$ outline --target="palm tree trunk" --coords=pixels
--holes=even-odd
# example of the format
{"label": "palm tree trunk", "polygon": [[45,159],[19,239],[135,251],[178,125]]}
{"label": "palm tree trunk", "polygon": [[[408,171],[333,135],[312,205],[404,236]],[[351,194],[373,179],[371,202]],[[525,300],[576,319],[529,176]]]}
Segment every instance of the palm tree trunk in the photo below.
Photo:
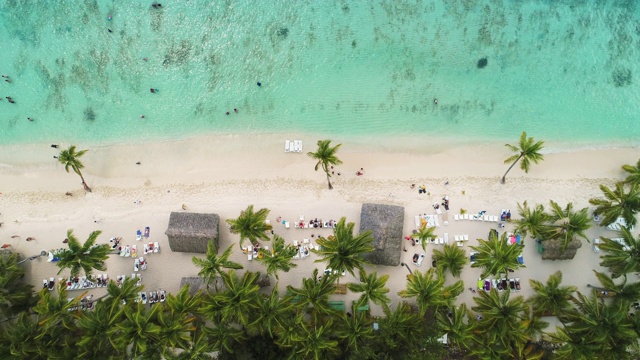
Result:
{"label": "palm tree trunk", "polygon": [[518,161],[522,158],[523,154],[521,152],[521,154],[511,165],[507,170],[501,179],[501,184],[505,184],[506,178],[506,176],[508,173]]}
{"label": "palm tree trunk", "polygon": [[328,189],[331,190],[333,189],[333,187],[330,181],[330,176],[328,170],[326,172],[328,184]]}
{"label": "palm tree trunk", "polygon": [[78,171],[78,175],[81,177],[82,183],[83,186],[85,191],[89,192],[93,192],[92,191],[88,186],[86,183],[84,178],[80,171]]}

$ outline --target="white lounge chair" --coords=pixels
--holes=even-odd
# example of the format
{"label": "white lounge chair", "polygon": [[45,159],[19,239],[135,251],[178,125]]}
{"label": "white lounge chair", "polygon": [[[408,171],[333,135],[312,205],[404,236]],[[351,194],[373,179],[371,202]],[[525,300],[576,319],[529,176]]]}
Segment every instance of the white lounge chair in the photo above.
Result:
{"label": "white lounge chair", "polygon": [[455,214],[454,216],[454,220],[457,221],[460,219],[460,215],[459,214]]}
{"label": "white lounge chair", "polygon": [[285,140],[285,152],[290,152],[290,140]]}
{"label": "white lounge chair", "polygon": [[448,233],[445,233],[443,234],[444,238],[444,244],[448,244],[449,242],[449,238]]}
{"label": "white lounge chair", "polygon": [[288,228],[286,229],[290,228],[290,225],[288,221],[285,221],[284,226],[285,224],[285,228]]}
{"label": "white lounge chair", "polygon": [[154,242],[154,246],[153,251],[154,253],[158,253],[160,249],[159,244],[158,242]]}
{"label": "white lounge chair", "polygon": [[294,140],[294,144],[295,152],[297,152],[301,153],[303,150],[303,144],[301,140]]}
{"label": "white lounge chair", "polygon": [[464,235],[463,236],[463,241],[468,241],[469,239],[468,235],[466,234]]}
{"label": "white lounge chair", "polygon": [[463,247],[463,242],[459,241],[455,243],[457,244],[456,245],[459,247]]}

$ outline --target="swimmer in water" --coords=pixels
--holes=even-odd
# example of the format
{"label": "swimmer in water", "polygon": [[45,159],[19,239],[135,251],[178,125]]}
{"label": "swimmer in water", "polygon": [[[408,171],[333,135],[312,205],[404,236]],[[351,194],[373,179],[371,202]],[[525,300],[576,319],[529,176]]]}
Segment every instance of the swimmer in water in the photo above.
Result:
{"label": "swimmer in water", "polygon": [[30,121],[34,121],[34,119],[30,117],[28,117],[27,120]]}
{"label": "swimmer in water", "polygon": [[237,113],[238,113],[238,112],[237,108],[234,108],[234,112]]}
{"label": "swimmer in water", "polygon": [[112,16],[110,15],[109,14],[107,18],[110,22],[112,20]]}
{"label": "swimmer in water", "polygon": [[140,118],[143,119],[145,118],[145,115],[140,115]]}
{"label": "swimmer in water", "polygon": [[257,82],[257,86],[261,87],[260,86],[263,84],[261,82]]}
{"label": "swimmer in water", "polygon": [[434,98],[434,104],[437,105],[438,105],[438,101],[437,98]]}

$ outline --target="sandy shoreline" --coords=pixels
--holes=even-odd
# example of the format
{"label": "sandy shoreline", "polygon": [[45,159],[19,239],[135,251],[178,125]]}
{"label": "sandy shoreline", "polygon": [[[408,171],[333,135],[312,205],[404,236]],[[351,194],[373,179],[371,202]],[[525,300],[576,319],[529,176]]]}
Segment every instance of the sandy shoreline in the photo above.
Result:
{"label": "sandy shoreline", "polygon": [[[67,230],[72,228],[82,241],[94,229],[104,230],[98,242],[107,242],[111,236],[122,236],[125,244],[135,244],[135,230],[151,227],[150,241],[159,241],[162,252],[148,256],[149,268],[141,274],[147,292],[161,287],[171,292],[177,291],[181,276],[195,276],[198,271],[191,263],[192,254],[171,253],[165,235],[170,211],[181,211],[181,205],[186,203],[188,211],[218,213],[222,219],[234,218],[249,204],[270,209],[272,223],[279,216],[293,221],[303,214],[308,218],[337,219],[343,216],[359,225],[360,207],[364,201],[405,206],[405,234],[414,229],[413,216],[419,213],[434,213],[431,204],[446,195],[450,197],[451,209],[449,225],[437,229],[438,234],[468,234],[473,245],[477,237],[484,237],[495,223],[453,221],[453,215],[463,208],[471,212],[485,210],[497,216],[502,207],[516,212],[518,202],[547,203],[552,199],[563,205],[572,201],[577,208],[587,207],[589,198],[600,195],[598,184],[612,184],[623,176],[620,166],[638,161],[638,151],[632,148],[609,149],[551,153],[526,176],[520,169],[513,169],[504,186],[497,181],[507,167],[502,162],[509,154],[504,146],[489,145],[457,146],[431,152],[428,145],[415,152],[380,150],[345,143],[338,155],[345,163],[335,170],[342,174],[333,178],[335,190],[328,191],[323,173],[313,171],[314,162],[304,154],[286,154],[283,150],[284,136],[226,136],[195,140],[95,147],[78,145],[79,149],[90,148],[83,160],[85,176],[94,193],[85,194],[76,175],[66,173],[52,157],[57,151],[44,145],[7,146],[0,161],[0,222],[0,239],[26,256],[61,246]],[[529,277],[545,281],[549,274],[561,269],[565,282],[574,284],[585,293],[587,283],[597,284],[597,280],[589,269],[598,269],[599,258],[585,242],[573,261],[542,262],[532,243],[528,242],[524,252],[526,268],[517,273],[523,285],[521,295],[530,296]],[[280,275],[281,289],[288,284],[295,286],[316,267],[322,271],[323,264],[315,263],[313,254],[288,273]],[[249,270],[265,270],[259,262],[247,260],[237,247],[238,236],[229,233],[225,223],[220,227],[222,248],[234,244],[233,259]],[[44,277],[56,276],[57,268],[43,259],[27,263],[29,281],[39,289]],[[397,292],[406,284],[406,268],[376,267],[375,271],[390,274],[389,286],[391,299],[398,302]],[[329,229],[286,229],[276,224],[275,231],[289,241],[330,233]],[[109,277],[133,272],[133,259],[114,256],[107,261]],[[474,286],[480,271],[466,267],[462,276],[466,288]],[[589,232],[590,238],[615,234],[594,226]],[[426,185],[430,194],[422,195],[408,187],[413,183]],[[306,152],[315,150],[315,139],[303,137]],[[413,253],[423,251],[409,246],[402,258],[409,263]],[[459,300],[471,304],[471,293],[467,290]],[[362,166],[366,175],[358,178],[354,172]],[[419,270],[426,270],[431,262],[426,260]],[[430,246],[425,253],[429,260],[434,246]],[[95,288],[92,293],[99,294],[104,290]],[[29,242],[24,240],[31,236],[37,240]],[[356,299],[350,293],[345,300]],[[70,190],[74,196],[64,196]]]}

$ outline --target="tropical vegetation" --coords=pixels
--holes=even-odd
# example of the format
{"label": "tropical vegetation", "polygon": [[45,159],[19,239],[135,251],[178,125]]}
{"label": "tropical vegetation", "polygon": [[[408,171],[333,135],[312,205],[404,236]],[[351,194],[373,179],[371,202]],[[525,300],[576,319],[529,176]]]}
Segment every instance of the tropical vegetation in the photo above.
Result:
{"label": "tropical vegetation", "polygon": [[531,137],[528,138],[526,132],[522,132],[521,136],[517,145],[505,144],[506,147],[514,154],[506,159],[503,163],[512,163],[501,179],[501,183],[504,184],[506,180],[506,177],[510,170],[520,161],[520,168],[526,173],[528,173],[532,162],[537,164],[545,158],[540,152],[543,149],[544,141],[536,141]]}
{"label": "tropical vegetation", "polygon": [[252,245],[257,245],[258,240],[269,241],[269,237],[267,233],[272,230],[272,226],[266,221],[270,210],[263,208],[254,213],[254,205],[249,205],[246,209],[241,212],[238,218],[234,219],[227,219],[226,221],[230,227],[230,231],[231,233],[240,235],[239,245],[241,249],[245,240],[249,240]]}
{"label": "tropical vegetation", "polygon": [[484,277],[489,275],[496,276],[503,274],[507,274],[510,270],[514,271],[525,266],[518,261],[518,257],[521,256],[524,246],[523,244],[510,244],[506,231],[499,238],[496,231],[491,231],[487,240],[482,239],[478,239],[479,245],[469,247],[476,253],[474,263],[470,266],[473,268],[479,268],[484,269],[479,277]]}
{"label": "tropical vegetation", "polygon": [[308,152],[307,155],[313,159],[317,161],[315,168],[316,172],[320,167],[325,172],[328,184],[328,188],[331,190],[333,187],[330,180],[332,174],[331,167],[339,165],[343,162],[335,155],[342,144],[331,147],[331,140],[318,140],[317,144],[318,148],[317,148],[316,152]]}
{"label": "tropical vegetation", "polygon": [[87,184],[82,174],[81,170],[84,166],[80,159],[88,150],[76,151],[76,145],[72,145],[67,149],[61,150],[58,156],[58,161],[63,164],[66,172],[69,173],[70,169],[74,171],[81,179],[84,190],[88,192],[92,192],[90,188]]}
{"label": "tropical vegetation", "polygon": [[57,256],[61,259],[55,263],[60,268],[58,274],[64,270],[69,268],[71,277],[76,277],[82,269],[87,277],[90,275],[94,269],[101,271],[106,270],[105,262],[109,255],[112,251],[109,245],[105,244],[96,244],[97,238],[102,232],[98,230],[91,233],[85,242],[81,245],[76,237],[71,229],[67,231],[68,249],[62,249],[57,252]]}
{"label": "tropical vegetation", "polygon": [[[640,211],[640,184],[634,183],[627,185],[623,182],[618,182],[613,190],[604,185],[600,185],[600,190],[603,192],[604,198],[593,198],[589,200],[590,204],[595,205],[596,209],[592,212],[597,216],[602,216],[600,222],[601,226],[606,226],[615,222],[620,218],[624,219],[626,226],[632,228],[637,224],[636,214]],[[625,188],[629,189],[625,193]]]}

